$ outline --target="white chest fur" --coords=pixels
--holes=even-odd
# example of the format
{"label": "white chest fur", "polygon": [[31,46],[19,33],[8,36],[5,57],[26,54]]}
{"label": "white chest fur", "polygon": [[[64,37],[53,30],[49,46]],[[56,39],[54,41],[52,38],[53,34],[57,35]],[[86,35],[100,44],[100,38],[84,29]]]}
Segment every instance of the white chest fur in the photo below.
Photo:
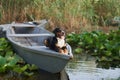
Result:
{"label": "white chest fur", "polygon": [[65,45],[65,40],[63,39],[57,38],[58,42],[59,43],[55,44],[61,48]]}

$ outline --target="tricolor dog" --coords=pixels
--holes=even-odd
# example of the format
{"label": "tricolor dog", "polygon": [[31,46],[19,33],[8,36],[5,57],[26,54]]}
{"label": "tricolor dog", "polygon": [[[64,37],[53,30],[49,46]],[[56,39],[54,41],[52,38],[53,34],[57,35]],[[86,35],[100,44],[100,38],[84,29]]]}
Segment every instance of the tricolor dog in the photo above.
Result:
{"label": "tricolor dog", "polygon": [[53,37],[49,37],[49,38],[45,40],[45,45],[51,49],[56,51],[57,52],[64,54],[68,54],[68,51],[66,45],[65,35],[65,31],[63,31],[63,30],[59,28],[55,28],[53,31],[53,33],[56,35]]}

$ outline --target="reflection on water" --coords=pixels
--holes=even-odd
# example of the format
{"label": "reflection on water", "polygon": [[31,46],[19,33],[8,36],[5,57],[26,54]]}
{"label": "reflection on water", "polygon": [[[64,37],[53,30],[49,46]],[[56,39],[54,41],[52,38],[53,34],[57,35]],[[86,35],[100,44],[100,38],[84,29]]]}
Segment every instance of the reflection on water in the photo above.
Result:
{"label": "reflection on water", "polygon": [[69,76],[70,80],[120,80],[120,68],[110,69],[108,69],[96,68],[96,65],[94,60],[84,61],[85,60],[81,61],[80,60],[80,59],[76,60],[75,61],[73,60],[69,63],[68,64],[66,67],[66,70]]}

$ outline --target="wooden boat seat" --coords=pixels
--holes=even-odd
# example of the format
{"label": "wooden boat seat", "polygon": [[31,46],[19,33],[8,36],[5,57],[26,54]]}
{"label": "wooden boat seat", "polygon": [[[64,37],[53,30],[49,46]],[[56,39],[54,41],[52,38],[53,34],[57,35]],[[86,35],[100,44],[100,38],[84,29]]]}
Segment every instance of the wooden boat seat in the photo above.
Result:
{"label": "wooden boat seat", "polygon": [[10,34],[7,36],[14,37],[33,37],[46,36],[51,36],[51,34]]}
{"label": "wooden boat seat", "polygon": [[12,26],[10,27],[35,27],[37,26],[33,24],[29,24],[19,23],[15,23],[11,24]]}

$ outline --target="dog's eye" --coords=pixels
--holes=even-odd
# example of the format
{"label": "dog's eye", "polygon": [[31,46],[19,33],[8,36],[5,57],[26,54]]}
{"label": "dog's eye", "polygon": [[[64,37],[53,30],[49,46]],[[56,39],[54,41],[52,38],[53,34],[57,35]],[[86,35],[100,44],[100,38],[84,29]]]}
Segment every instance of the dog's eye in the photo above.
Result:
{"label": "dog's eye", "polygon": [[62,35],[65,35],[65,33],[66,32],[62,31]]}

